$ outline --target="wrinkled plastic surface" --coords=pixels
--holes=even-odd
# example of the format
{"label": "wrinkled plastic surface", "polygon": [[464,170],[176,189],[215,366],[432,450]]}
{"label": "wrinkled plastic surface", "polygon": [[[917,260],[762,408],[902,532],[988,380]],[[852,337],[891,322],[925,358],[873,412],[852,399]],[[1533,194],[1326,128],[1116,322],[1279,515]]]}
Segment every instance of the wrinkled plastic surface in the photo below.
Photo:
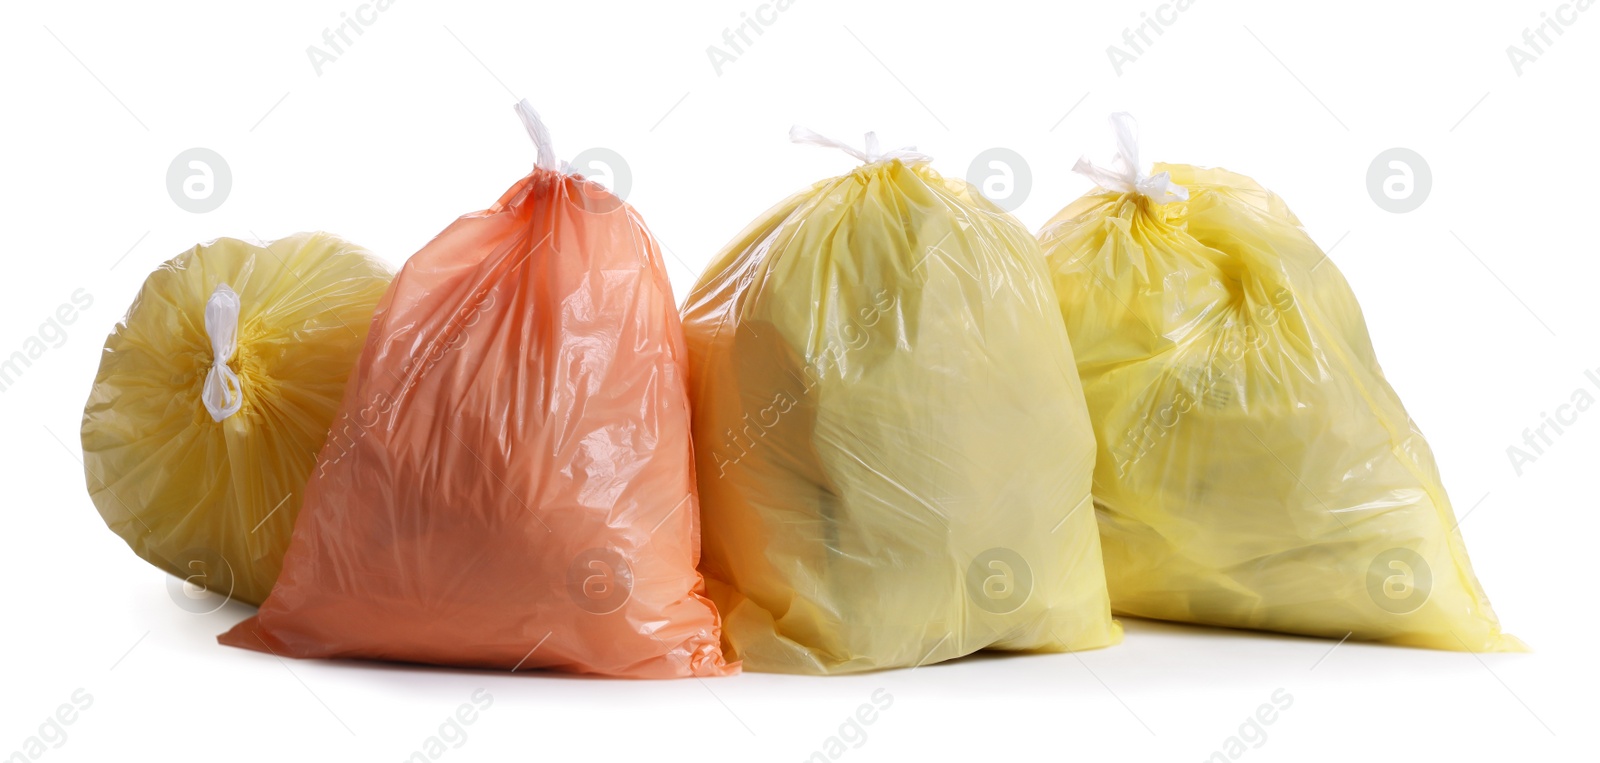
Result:
{"label": "wrinkled plastic surface", "polygon": [[315,475],[278,586],[256,616],[219,638],[226,644],[299,657],[353,657],[503,669],[543,669],[633,677],[706,676],[734,672],[721,657],[718,619],[696,570],[698,527],[680,325],[657,244],[635,212],[595,182],[538,168],[488,210],[461,217],[407,262],[383,300]]}
{"label": "wrinkled plastic surface", "polygon": [[1041,233],[1099,440],[1095,492],[1113,608],[1127,615],[1446,649],[1480,651],[1521,649],[1520,641],[1504,634],[1472,570],[1430,448],[1380,371],[1355,294],[1335,266],[1307,235],[1282,200],[1245,177],[1221,170],[1157,164],[1190,192],[1189,201],[1158,205],[1139,195],[1095,191],[1064,209]]}
{"label": "wrinkled plastic surface", "polygon": [[[80,430],[90,496],[108,525],[143,559],[191,583],[252,604],[262,602],[276,580],[314,459],[328,432],[348,376],[360,352],[374,310],[392,276],[387,265],[367,251],[325,233],[300,234],[261,246],[226,238],[196,247],[165,263],[148,278],[125,316],[108,337]],[[229,367],[237,373],[243,397],[240,410],[218,423],[205,408],[202,391],[214,356],[204,319],[207,302],[221,282],[238,292],[240,308],[236,347]]]}
{"label": "wrinkled plastic surface", "polygon": [[795,673],[841,673],[933,663],[981,650],[1060,651],[1106,646],[1120,640],[1120,626],[1111,619],[1090,500],[1094,444],[1073,361],[1037,245],[1024,229],[962,182],[944,180],[926,165],[876,162],[801,192],[766,213],[725,249],[703,276],[685,306],[696,446],[705,527],[703,571],[725,620],[726,644],[748,670]]}

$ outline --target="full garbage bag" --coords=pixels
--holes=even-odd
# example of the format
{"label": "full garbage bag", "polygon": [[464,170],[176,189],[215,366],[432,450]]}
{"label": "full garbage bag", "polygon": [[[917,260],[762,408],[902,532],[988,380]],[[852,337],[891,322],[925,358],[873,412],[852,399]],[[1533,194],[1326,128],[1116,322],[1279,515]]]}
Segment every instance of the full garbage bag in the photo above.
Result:
{"label": "full garbage bag", "polygon": [[1037,244],[1017,222],[961,181],[944,179],[910,148],[881,152],[869,133],[865,153],[796,128],[795,141],[840,147],[866,163],[849,174],[817,183],[765,213],[715,257],[685,305],[697,463],[705,526],[703,572],[725,620],[726,646],[750,670],[795,673],[842,673],[933,663],[981,650],[1060,651],[1106,646],[1120,640],[1120,626],[1111,618],[1090,499],[1094,444],[1069,345]]}
{"label": "full garbage bag", "polygon": [[461,217],[408,260],[383,298],[331,434],[320,455],[278,584],[257,615],[220,637],[221,643],[296,657],[353,657],[514,670],[535,668],[630,677],[712,676],[736,671],[720,654],[718,618],[698,573],[698,516],[685,385],[683,337],[658,245],[637,213],[602,186],[558,166],[545,128],[525,101],[517,107],[539,150],[538,165],[488,209]]}
{"label": "full garbage bag", "polygon": [[386,264],[366,250],[325,233],[304,233],[261,245],[224,237],[171,258],[146,279],[128,312],[108,337],[82,420],[81,438],[89,495],[106,522],[141,557],[195,587],[253,604],[263,601],[276,580],[315,457],[327,435],[348,376],[358,356],[374,310],[392,276]]}
{"label": "full garbage bag", "polygon": [[1120,148],[1112,169],[1081,160],[1077,168],[1100,185],[1047,222],[1041,234],[1100,446],[1093,486],[1114,610],[1133,616],[1445,649],[1482,651],[1522,649],[1521,642],[1504,633],[1473,572],[1431,449],[1379,368],[1360,308],[1348,283],[1280,198],[1246,177],[1220,169],[1156,163],[1154,177],[1142,174],[1131,117],[1113,115]]}

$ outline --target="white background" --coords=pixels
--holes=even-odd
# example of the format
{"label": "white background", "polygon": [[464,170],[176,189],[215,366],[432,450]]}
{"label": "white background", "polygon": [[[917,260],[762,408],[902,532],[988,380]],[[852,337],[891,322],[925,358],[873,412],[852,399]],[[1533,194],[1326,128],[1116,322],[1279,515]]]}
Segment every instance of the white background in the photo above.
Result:
{"label": "white background", "polygon": [[[1505,52],[1560,3],[1356,2],[1332,4],[1198,0],[1118,76],[1105,51],[1160,3],[882,3],[798,0],[718,75],[705,53],[760,0],[684,3],[451,3],[398,0],[318,74],[305,53],[359,1],[310,3],[7,3],[0,11],[0,202],[8,241],[0,281],[0,355],[18,351],[79,288],[94,302],[0,397],[6,502],[0,631],[0,756],[10,756],[80,687],[95,699],[41,759],[406,760],[479,687],[495,701],[440,760],[807,760],[880,687],[894,701],[839,760],[1205,760],[1280,687],[1295,699],[1242,761],[1570,759],[1595,747],[1596,456],[1600,454],[1600,408],[1585,413],[1518,476],[1505,452],[1581,387],[1600,397],[1583,372],[1600,367],[1594,111],[1600,8],[1587,11],[1518,75]],[[673,254],[668,266],[680,299],[713,253],[753,218],[788,193],[853,165],[845,155],[786,142],[792,122],[850,141],[872,128],[891,146],[915,143],[947,175],[963,176],[980,150],[1007,146],[1028,159],[1033,189],[1016,213],[1031,230],[1091,186],[1068,171],[1078,155],[1108,156],[1107,112],[1128,109],[1141,120],[1146,158],[1220,166],[1248,174],[1284,196],[1358,292],[1386,372],[1435,448],[1477,571],[1507,629],[1532,645],[1533,654],[1478,656],[1128,621],[1125,645],[1079,655],[974,658],[917,669],[838,678],[765,676],[650,682],[279,660],[217,645],[213,637],[250,613],[238,603],[201,616],[175,606],[165,576],[136,558],[102,523],[85,493],[77,426],[104,338],[153,267],[199,241],[329,229],[400,263],[458,215],[483,208],[530,168],[534,152],[510,107],[517,96],[534,101],[564,158],[598,145],[624,156],[634,179],[629,197]],[[218,151],[232,169],[232,190],[215,212],[187,213],[167,195],[166,170],[179,151],[198,146]],[[1367,166],[1382,149],[1414,149],[1432,169],[1432,191],[1416,212],[1383,212],[1366,191]]]}

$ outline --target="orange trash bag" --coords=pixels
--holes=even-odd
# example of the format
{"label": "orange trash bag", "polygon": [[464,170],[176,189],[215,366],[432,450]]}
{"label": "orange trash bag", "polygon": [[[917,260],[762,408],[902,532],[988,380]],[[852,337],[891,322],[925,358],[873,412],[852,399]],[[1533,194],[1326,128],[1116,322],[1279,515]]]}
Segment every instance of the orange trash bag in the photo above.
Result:
{"label": "orange trash bag", "polygon": [[738,671],[721,656],[719,619],[698,572],[699,527],[684,371],[685,343],[658,245],[637,213],[602,186],[559,167],[542,123],[524,100],[517,108],[538,148],[538,166],[489,209],[459,218],[407,262],[378,306],[364,351],[351,376],[339,415],[318,459],[277,585],[257,615],[219,637],[224,644],[297,657],[351,657],[503,669],[541,669],[642,678],[725,675]]}

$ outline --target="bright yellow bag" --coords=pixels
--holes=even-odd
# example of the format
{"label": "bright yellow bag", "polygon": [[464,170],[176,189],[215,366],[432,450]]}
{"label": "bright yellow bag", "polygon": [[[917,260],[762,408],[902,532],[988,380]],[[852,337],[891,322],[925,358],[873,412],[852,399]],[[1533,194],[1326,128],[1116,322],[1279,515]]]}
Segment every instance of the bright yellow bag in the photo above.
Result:
{"label": "bright yellow bag", "polygon": [[1358,303],[1347,283],[1280,198],[1245,177],[1217,169],[1157,163],[1155,177],[1141,175],[1131,118],[1114,115],[1120,146],[1118,164],[1108,171],[1081,160],[1076,169],[1102,186],[1061,211],[1040,233],[1078,364],[1099,444],[1094,489],[1113,608],[1126,615],[1455,650],[1510,651],[1525,648],[1501,628],[1472,570],[1430,448],[1380,371]]}
{"label": "bright yellow bag", "polygon": [[278,576],[311,467],[326,438],[349,373],[362,349],[375,307],[392,277],[388,266],[366,250],[324,233],[300,234],[261,246],[226,238],[198,246],[166,262],[147,279],[122,322],[109,335],[80,430],[89,494],[108,525],[142,558],[193,585],[255,605],[263,601]]}
{"label": "bright yellow bag", "polygon": [[870,133],[865,153],[796,129],[796,141],[841,147],[867,165],[796,194],[762,216],[725,249],[702,276],[684,308],[704,538],[702,570],[723,617],[727,650],[749,670],[797,673],[843,673],[937,662],[982,650],[1061,651],[1107,646],[1120,640],[1120,626],[1111,619],[1089,493],[1094,445],[1071,354],[1037,244],[1018,223],[963,182],[942,178],[910,149],[880,153]]}

